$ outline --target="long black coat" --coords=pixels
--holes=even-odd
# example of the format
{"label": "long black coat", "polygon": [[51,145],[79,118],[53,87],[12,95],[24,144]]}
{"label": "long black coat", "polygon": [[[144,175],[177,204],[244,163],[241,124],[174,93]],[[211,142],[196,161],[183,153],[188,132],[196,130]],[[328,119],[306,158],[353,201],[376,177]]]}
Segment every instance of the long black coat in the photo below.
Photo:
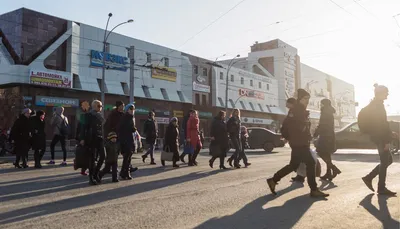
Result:
{"label": "long black coat", "polygon": [[[211,137],[215,138],[214,139],[211,143],[210,148],[218,146],[222,153],[221,157],[222,156],[226,156],[226,154],[229,148],[229,140],[228,135],[227,126],[225,121],[215,117],[213,121],[212,120],[210,136]],[[209,153],[212,154],[212,152]]]}
{"label": "long black coat", "polygon": [[165,133],[164,146],[164,150],[168,149],[166,148],[168,147],[170,151],[171,152],[179,152],[179,136],[180,136],[178,128],[171,123],[167,126],[167,128]]}
{"label": "long black coat", "polygon": [[34,150],[39,149],[37,150],[45,149],[46,147],[46,142],[45,125],[45,121],[42,121],[39,116],[35,116],[31,118],[32,132],[32,149]]}
{"label": "long black coat", "polygon": [[149,119],[145,121],[144,126],[144,132],[147,144],[154,145],[156,141],[158,133],[156,132],[158,132],[157,128],[157,124],[155,120],[153,119]]}
{"label": "long black coat", "polygon": [[120,122],[117,135],[118,135],[118,141],[120,142],[121,146],[121,154],[128,153],[135,150],[135,147],[133,137],[133,133],[137,131],[135,123],[134,116],[128,113],[125,113]]}
{"label": "long black coat", "polygon": [[11,133],[11,139],[15,141],[15,151],[17,155],[21,156],[25,156],[28,152],[30,147],[31,139],[31,129],[32,131],[30,119],[28,118],[24,115],[20,115],[18,119],[15,122],[12,128]]}
{"label": "long black coat", "polygon": [[323,107],[321,110],[321,114],[319,124],[314,134],[315,137],[319,135],[319,138],[316,147],[316,151],[320,154],[330,154],[336,152],[336,143],[334,127],[334,116],[335,110],[333,107],[327,106],[329,107]]}

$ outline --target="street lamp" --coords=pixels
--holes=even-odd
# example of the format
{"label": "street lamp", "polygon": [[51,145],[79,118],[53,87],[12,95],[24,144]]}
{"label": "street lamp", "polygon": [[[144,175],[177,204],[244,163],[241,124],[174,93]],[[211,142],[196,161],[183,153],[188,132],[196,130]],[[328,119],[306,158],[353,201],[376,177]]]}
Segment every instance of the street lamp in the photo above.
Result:
{"label": "street lamp", "polygon": [[239,54],[235,56],[230,62],[227,69],[226,81],[226,85],[225,102],[225,110],[226,114],[228,111],[228,93],[229,87],[228,89],[229,79],[229,73],[230,69],[236,62],[232,64],[232,63],[235,59],[240,57],[240,54]]}
{"label": "street lamp", "polygon": [[[106,60],[106,45],[108,38],[113,31],[118,27],[125,24],[130,23],[131,23],[135,20],[131,19],[130,19],[117,25],[111,30],[107,33],[107,30],[110,19],[113,15],[112,13],[109,13],[107,22],[104,34],[103,45],[103,53],[102,74],[101,93],[101,101],[104,107],[105,105],[105,78]],[[104,109],[102,109],[102,113],[104,116]]]}

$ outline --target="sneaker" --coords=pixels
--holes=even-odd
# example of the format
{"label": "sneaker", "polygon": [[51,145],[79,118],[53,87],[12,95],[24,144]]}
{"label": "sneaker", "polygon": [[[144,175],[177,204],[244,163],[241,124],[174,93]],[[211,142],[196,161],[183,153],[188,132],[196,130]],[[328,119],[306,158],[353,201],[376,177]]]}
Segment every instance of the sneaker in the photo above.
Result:
{"label": "sneaker", "polygon": [[381,195],[392,196],[396,196],[397,193],[395,192],[393,192],[386,188],[382,188],[384,189],[378,189],[378,194]]}
{"label": "sneaker", "polygon": [[55,161],[53,160],[50,161],[46,164],[50,165],[54,165],[55,163]]}
{"label": "sneaker", "polygon": [[370,190],[374,192],[375,191],[372,185],[372,179],[365,177],[362,178],[362,179],[365,184]]}
{"label": "sneaker", "polygon": [[64,161],[59,165],[62,166],[67,166],[67,162],[65,161]]}
{"label": "sneaker", "polygon": [[321,198],[327,197],[330,195],[328,194],[323,192],[318,189],[314,190],[313,189],[310,193],[310,196],[315,198],[319,198],[323,197]]}
{"label": "sneaker", "polygon": [[275,192],[275,188],[277,184],[278,183],[274,183],[276,182],[271,178],[269,178],[268,180],[267,178],[267,183],[270,189],[271,193],[274,193],[272,194],[277,195],[276,190]]}

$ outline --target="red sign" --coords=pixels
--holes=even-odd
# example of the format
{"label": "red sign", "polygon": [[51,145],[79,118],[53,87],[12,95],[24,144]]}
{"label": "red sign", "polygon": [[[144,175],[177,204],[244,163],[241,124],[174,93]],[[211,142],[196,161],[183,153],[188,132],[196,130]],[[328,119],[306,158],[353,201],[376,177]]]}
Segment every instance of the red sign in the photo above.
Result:
{"label": "red sign", "polygon": [[255,98],[263,100],[265,99],[265,97],[264,93],[256,91],[245,89],[239,89],[239,96],[243,96],[248,97]]}

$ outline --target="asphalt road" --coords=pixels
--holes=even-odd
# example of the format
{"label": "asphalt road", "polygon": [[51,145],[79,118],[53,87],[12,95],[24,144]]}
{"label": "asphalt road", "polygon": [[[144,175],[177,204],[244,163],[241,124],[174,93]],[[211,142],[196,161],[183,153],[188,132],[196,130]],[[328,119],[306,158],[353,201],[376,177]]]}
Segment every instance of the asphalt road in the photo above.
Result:
{"label": "asphalt road", "polygon": [[[190,168],[185,165],[178,169],[172,169],[170,165],[166,167],[145,165],[138,159],[133,160],[134,165],[140,166],[132,181],[122,181],[116,184],[112,183],[109,176],[105,178],[102,185],[89,187],[87,178],[80,175],[72,167],[46,166],[40,170],[30,168],[25,170],[11,168],[10,164],[0,164],[0,228],[75,228],[132,228],[136,229],[149,228],[220,228],[278,229],[295,228],[302,229],[337,228],[356,229],[399,228],[400,208],[399,197],[386,198],[373,194],[365,187],[360,178],[367,173],[377,164],[378,156],[374,151],[340,151],[334,156],[335,162],[342,172],[333,183],[318,182],[322,189],[332,195],[326,200],[310,199],[307,184],[303,185],[289,182],[291,175],[282,180],[277,188],[278,196],[272,196],[264,180],[289,161],[289,149],[280,149],[277,153],[267,154],[255,151],[248,153],[252,166],[246,169],[228,170],[211,169],[208,165],[209,156],[203,152],[199,160],[200,166]],[[399,156],[396,156],[394,164],[388,168],[388,187],[395,191],[400,191],[400,179]]]}

